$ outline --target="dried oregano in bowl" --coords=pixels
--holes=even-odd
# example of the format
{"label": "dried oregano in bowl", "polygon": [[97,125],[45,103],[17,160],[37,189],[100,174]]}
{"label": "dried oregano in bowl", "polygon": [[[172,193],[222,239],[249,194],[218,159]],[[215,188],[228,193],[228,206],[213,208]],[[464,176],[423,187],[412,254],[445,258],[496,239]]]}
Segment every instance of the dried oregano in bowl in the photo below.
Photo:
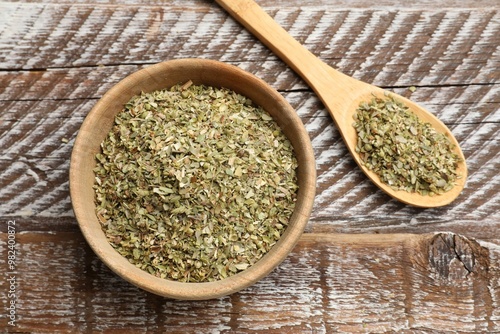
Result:
{"label": "dried oregano in bowl", "polygon": [[438,132],[428,123],[424,122],[411,112],[407,106],[390,96],[384,98],[373,97],[371,101],[362,103],[354,115],[357,143],[356,150],[365,166],[370,170],[376,173],[382,181],[393,189],[414,192],[424,195],[434,195],[446,192],[453,188],[457,179],[461,177],[457,172],[457,166],[461,159],[454,151],[454,146],[444,134]]}
{"label": "dried oregano in bowl", "polygon": [[184,282],[203,282],[220,280],[244,270],[256,263],[280,238],[294,209],[297,191],[296,174],[297,165],[292,145],[272,118],[261,108],[254,105],[249,99],[230,90],[188,83],[133,97],[116,117],[112,130],[101,145],[101,152],[96,155],[95,184],[96,213],[108,240],[114,248],[136,266],[158,277]]}

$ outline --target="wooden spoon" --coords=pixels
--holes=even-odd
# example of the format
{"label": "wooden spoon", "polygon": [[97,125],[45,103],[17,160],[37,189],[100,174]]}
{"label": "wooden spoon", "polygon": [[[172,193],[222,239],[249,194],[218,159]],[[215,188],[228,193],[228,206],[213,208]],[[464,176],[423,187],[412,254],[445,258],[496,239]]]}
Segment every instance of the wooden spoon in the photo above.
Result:
{"label": "wooden spoon", "polygon": [[308,83],[322,101],[334,121],[354,159],[366,175],[380,188],[394,198],[404,203],[419,207],[436,207],[448,204],[458,196],[464,187],[467,175],[467,169],[464,156],[456,139],[448,128],[435,116],[417,104],[395,93],[390,94],[407,105],[422,121],[430,123],[438,132],[445,133],[455,146],[455,151],[462,159],[457,168],[458,172],[461,176],[451,190],[443,194],[430,197],[404,191],[395,191],[380,180],[378,176],[362,165],[359,155],[355,151],[357,139],[357,135],[353,125],[353,115],[361,101],[369,102],[373,95],[383,97],[385,91],[378,87],[360,81],[339,72],[321,61],[291,36],[252,0],[216,0],[227,12],[245,27],[284,61]]}

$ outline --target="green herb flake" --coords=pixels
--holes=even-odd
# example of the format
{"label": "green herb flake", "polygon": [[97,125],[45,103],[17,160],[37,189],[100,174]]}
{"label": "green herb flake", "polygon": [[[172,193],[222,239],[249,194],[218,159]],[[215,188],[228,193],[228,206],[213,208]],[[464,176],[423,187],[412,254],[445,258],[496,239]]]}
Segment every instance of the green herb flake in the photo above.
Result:
{"label": "green herb flake", "polygon": [[95,185],[96,214],[111,245],[134,265],[158,277],[185,282],[200,282],[220,280],[242,271],[256,263],[279,240],[294,209],[298,187],[296,183],[297,162],[293,154],[293,147],[274,120],[261,108],[256,106],[247,98],[229,90],[197,85],[189,82],[169,89],[142,94],[131,99],[116,117],[114,127],[101,145],[101,152],[96,154]]}
{"label": "green herb flake", "polygon": [[387,95],[385,99],[375,97],[368,103],[364,102],[360,104],[354,116],[354,124],[357,134],[357,142],[356,151],[361,159],[363,165],[377,174],[382,181],[393,189],[433,196],[451,190],[454,186],[457,179],[461,177],[457,172],[457,165],[461,160],[457,154],[453,152],[454,146],[444,134],[438,132],[428,123],[424,123],[401,102]]}

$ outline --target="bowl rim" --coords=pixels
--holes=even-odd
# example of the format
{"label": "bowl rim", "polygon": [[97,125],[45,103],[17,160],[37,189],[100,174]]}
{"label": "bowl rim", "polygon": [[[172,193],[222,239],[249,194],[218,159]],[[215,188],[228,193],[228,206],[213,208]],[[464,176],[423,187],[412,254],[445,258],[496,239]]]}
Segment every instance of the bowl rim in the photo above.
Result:
{"label": "bowl rim", "polygon": [[[189,300],[200,300],[217,298],[234,293],[253,284],[271,272],[284,260],[300,238],[308,222],[312,210],[316,187],[316,167],[312,145],[304,125],[295,111],[280,93],[258,77],[236,66],[213,60],[192,58],[165,61],[145,67],[129,75],[117,83],[102,96],[87,115],[80,128],[72,150],[69,172],[70,195],[74,213],[83,236],[96,255],[114,272],[127,281],[149,292],[169,298]],[[269,96],[265,99],[272,99],[272,103],[281,109],[286,120],[285,127],[288,132],[287,137],[291,140],[295,150],[299,146],[301,156],[298,169],[299,189],[297,202],[291,218],[293,224],[288,226],[278,242],[257,263],[241,272],[224,279],[212,282],[180,282],[156,277],[138,268],[117,252],[107,240],[95,213],[95,204],[83,200],[89,198],[89,183],[80,182],[84,173],[88,180],[93,171],[87,169],[93,165],[90,161],[96,153],[95,146],[90,140],[96,131],[104,131],[107,125],[101,125],[115,118],[107,113],[110,108],[117,106],[117,96],[137,89],[137,83],[162,80],[161,76],[170,71],[180,71],[194,66],[197,71],[201,71],[201,77],[210,76],[211,71],[220,71],[229,76],[236,76],[242,80],[237,85],[248,84],[256,85]],[[290,139],[290,132],[297,136]],[[237,88],[225,87],[237,92]],[[93,208],[93,212],[89,212],[89,205]],[[272,115],[275,120],[281,116]],[[109,133],[111,126],[105,134]]]}

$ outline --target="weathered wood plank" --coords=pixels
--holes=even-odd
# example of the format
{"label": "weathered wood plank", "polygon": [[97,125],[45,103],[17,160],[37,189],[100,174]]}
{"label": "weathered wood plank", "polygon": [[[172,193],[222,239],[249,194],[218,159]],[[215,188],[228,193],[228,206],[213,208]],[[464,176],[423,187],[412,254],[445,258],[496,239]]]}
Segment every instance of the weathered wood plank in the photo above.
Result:
{"label": "weathered wood plank", "polygon": [[[421,235],[398,234],[392,235],[342,235],[306,234],[286,261],[267,277],[251,287],[233,295],[215,300],[197,302],[168,300],[141,291],[115,275],[95,257],[79,233],[68,232],[53,233],[20,233],[16,235],[18,268],[16,276],[17,310],[18,320],[16,330],[37,333],[89,332],[124,333],[141,331],[194,333],[199,332],[221,333],[265,331],[269,333],[298,332],[330,333],[335,332],[404,332],[433,330],[439,332],[500,332],[500,239],[487,243],[448,233]],[[6,268],[6,233],[1,233],[0,268]],[[0,280],[0,289],[3,293],[7,287],[7,280]],[[0,328],[6,328],[7,319],[1,314]],[[3,311],[9,299],[2,298],[0,304]]]}
{"label": "weathered wood plank", "polygon": [[[98,5],[92,7],[83,5],[13,4],[3,3],[2,8],[3,16],[0,39],[3,46],[0,52],[0,67],[7,69],[40,69],[64,67],[124,64],[146,64],[173,58],[192,57],[210,58],[232,62],[254,61],[257,54],[261,58],[276,59],[269,51],[218,7],[213,5],[203,9],[199,7],[157,7]],[[268,9],[268,11],[280,24],[314,53],[347,74],[378,85],[404,85],[409,75],[416,84],[433,85],[495,82],[498,78],[498,52],[500,24],[498,10],[484,12],[468,9],[426,11],[420,10],[353,10],[318,7]],[[276,77],[277,82],[287,78]]]}
{"label": "weathered wood plank", "polygon": [[[381,0],[376,2],[365,0],[337,0],[333,3],[329,0],[309,0],[305,1],[295,0],[258,0],[257,2],[264,7],[284,7],[284,5],[294,8],[301,6],[303,7],[314,6],[335,6],[335,8],[401,8],[401,0]],[[498,2],[495,0],[440,0],[440,4],[441,8],[498,8]],[[196,7],[213,6],[212,1],[206,0],[168,0],[170,6]],[[127,5],[137,5],[137,0],[75,0],[70,3],[82,3],[92,5],[98,4]],[[409,2],[404,4],[405,7],[410,8],[426,9],[433,8],[437,3],[432,0],[423,0],[416,2]],[[69,4],[68,0],[23,0],[24,3],[29,3]],[[161,6],[165,5],[165,0],[141,0],[141,6]],[[17,2],[14,0],[3,0],[7,2]]]}
{"label": "weathered wood plank", "polygon": [[[441,119],[449,125],[463,147],[469,165],[469,181],[462,195],[451,205],[444,208],[425,210],[407,207],[390,199],[370,183],[355,166],[331,120],[314,94],[308,91],[284,92],[285,96],[297,110],[311,137],[317,161],[318,179],[317,198],[308,231],[377,232],[402,232],[406,230],[431,232],[432,228],[452,230],[461,234],[469,227],[475,237],[488,238],[488,234],[494,232],[500,222],[498,190],[500,179],[498,172],[500,157],[499,145],[500,117],[498,106],[500,91],[498,85],[445,87],[420,88],[413,94],[403,89],[396,90],[436,111]],[[25,99],[8,99],[0,102],[0,144],[2,156],[0,160],[0,215],[22,216],[72,217],[68,188],[68,171],[72,142],[84,117],[102,92],[97,83],[99,77],[105,72],[108,78],[117,78],[131,68],[121,66],[109,68],[57,70],[54,75],[43,74],[44,79],[31,79],[27,73],[3,76],[34,94]],[[15,97],[18,93],[3,93]],[[108,88],[113,84],[109,82],[103,85]],[[44,93],[43,86],[49,91]]]}

